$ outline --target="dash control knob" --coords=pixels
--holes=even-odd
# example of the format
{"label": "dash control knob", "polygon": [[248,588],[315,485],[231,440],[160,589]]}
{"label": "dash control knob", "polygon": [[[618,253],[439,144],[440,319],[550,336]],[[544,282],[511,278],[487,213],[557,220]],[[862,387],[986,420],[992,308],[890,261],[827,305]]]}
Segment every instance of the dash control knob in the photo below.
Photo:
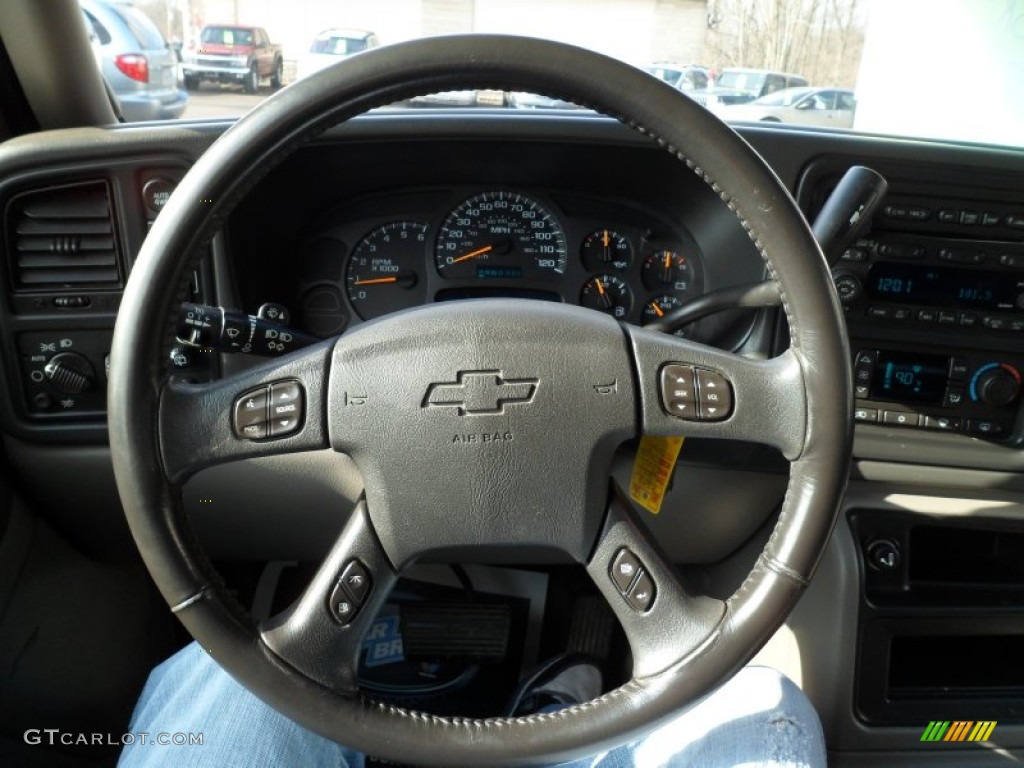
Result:
{"label": "dash control knob", "polygon": [[95,380],[95,373],[89,360],[82,355],[74,352],[61,352],[49,360],[44,367],[44,374],[56,390],[65,394],[77,394],[92,388]]}
{"label": "dash control knob", "polygon": [[1016,369],[1007,364],[993,364],[982,366],[976,373],[971,383],[971,392],[972,398],[985,404],[997,407],[1007,406],[1015,401],[1019,395],[1021,384],[1021,375]]}
{"label": "dash control knob", "polygon": [[836,272],[833,276],[833,282],[841,303],[845,304],[849,304],[859,299],[863,292],[863,287],[859,278],[851,273],[841,272]]}

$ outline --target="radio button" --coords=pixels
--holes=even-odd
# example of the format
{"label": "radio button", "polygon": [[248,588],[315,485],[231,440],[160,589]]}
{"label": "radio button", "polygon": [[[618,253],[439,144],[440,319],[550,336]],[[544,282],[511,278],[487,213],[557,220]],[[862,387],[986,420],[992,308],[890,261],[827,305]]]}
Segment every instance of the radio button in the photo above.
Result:
{"label": "radio button", "polygon": [[999,224],[1001,220],[1001,216],[998,214],[990,211],[986,211],[982,213],[981,225],[986,226],[995,226]]}
{"label": "radio button", "polygon": [[938,314],[938,323],[944,325],[952,325],[957,323],[957,312],[948,311],[940,311]]}
{"label": "radio button", "polygon": [[875,423],[878,419],[878,410],[871,408],[854,408],[854,420],[858,422]]}
{"label": "radio button", "polygon": [[976,225],[979,220],[979,216],[978,212],[970,210],[963,210],[960,214],[960,224],[967,225]]}
{"label": "radio button", "polygon": [[937,217],[939,222],[946,224],[953,224],[957,223],[959,216],[959,212],[954,209],[942,209],[938,211]]}
{"label": "radio button", "polygon": [[903,307],[895,307],[892,312],[892,318],[897,321],[906,321],[912,319],[912,312],[909,308]]}
{"label": "radio button", "polygon": [[905,411],[887,411],[883,412],[883,423],[888,425],[907,426],[911,426],[916,427],[920,425],[920,417],[917,413]]}
{"label": "radio button", "polygon": [[938,259],[954,263],[976,265],[983,263],[987,255],[983,252],[961,248],[941,248],[938,253]]}
{"label": "radio button", "polygon": [[958,431],[960,427],[960,419],[942,416],[924,416],[924,427],[928,429],[944,431]]}
{"label": "radio button", "polygon": [[973,327],[977,325],[979,319],[973,313],[961,312],[959,315],[959,325],[962,327]]}
{"label": "radio button", "polygon": [[878,246],[878,253],[882,256],[889,258],[900,259],[919,259],[924,257],[928,253],[924,246],[901,243],[886,243]]}
{"label": "radio button", "polygon": [[891,316],[891,308],[886,306],[870,306],[867,311],[868,316],[875,319],[889,319]]}
{"label": "radio button", "polygon": [[919,310],[917,317],[918,321],[923,322],[932,323],[936,321],[937,317],[937,312],[934,310]]}
{"label": "radio button", "polygon": [[1024,229],[1024,214],[1010,214],[1005,217],[1005,226],[1015,229]]}
{"label": "radio button", "polygon": [[840,261],[855,262],[864,262],[868,260],[868,253],[866,248],[859,246],[851,246],[844,250],[840,257]]}
{"label": "radio button", "polygon": [[1006,319],[1002,317],[986,316],[982,320],[982,324],[987,328],[994,330],[1008,330],[1008,323]]}

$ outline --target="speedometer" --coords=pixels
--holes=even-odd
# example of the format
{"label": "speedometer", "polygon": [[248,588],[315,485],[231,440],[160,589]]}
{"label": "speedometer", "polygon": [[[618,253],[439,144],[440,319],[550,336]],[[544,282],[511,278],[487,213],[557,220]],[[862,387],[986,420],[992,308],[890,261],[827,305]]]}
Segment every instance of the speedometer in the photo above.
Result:
{"label": "speedometer", "polygon": [[556,219],[536,200],[523,194],[504,191],[490,191],[473,196],[462,203],[450,213],[439,230],[435,247],[435,261],[440,276],[451,279],[512,279],[541,280],[565,273],[567,258],[566,238]]}

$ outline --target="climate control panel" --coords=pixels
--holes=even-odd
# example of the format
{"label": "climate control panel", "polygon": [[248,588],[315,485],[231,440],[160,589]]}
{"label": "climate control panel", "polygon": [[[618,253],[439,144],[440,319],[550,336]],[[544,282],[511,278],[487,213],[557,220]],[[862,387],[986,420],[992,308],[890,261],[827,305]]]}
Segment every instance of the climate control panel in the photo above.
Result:
{"label": "climate control panel", "polygon": [[1012,355],[996,358],[982,351],[959,351],[954,354],[890,348],[863,348],[855,351],[853,365],[856,421],[961,433],[998,440],[1009,440],[1013,435],[1021,398],[1023,359]]}

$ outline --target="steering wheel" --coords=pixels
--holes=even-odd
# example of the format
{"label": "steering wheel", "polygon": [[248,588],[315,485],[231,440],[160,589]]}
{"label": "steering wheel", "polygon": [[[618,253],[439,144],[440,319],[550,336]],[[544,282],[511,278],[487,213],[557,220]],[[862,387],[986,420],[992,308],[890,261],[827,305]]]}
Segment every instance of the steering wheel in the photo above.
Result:
{"label": "steering wheel", "polygon": [[[623,744],[696,702],[743,665],[779,626],[805,587],[827,542],[846,480],[851,441],[850,370],[841,312],[822,253],[784,186],[740,137],[696,104],[638,69],[575,47],[526,38],[471,35],[429,39],[376,49],[295,84],[262,103],[222,135],[188,172],[147,237],[124,294],[114,335],[109,386],[109,434],[117,483],[135,541],[164,598],[194,637],[238,681],[280,712],[328,738],[390,760],[438,765],[529,764],[566,760]],[[753,360],[669,335],[646,331],[579,307],[520,300],[464,301],[424,307],[370,321],[346,334],[205,385],[167,375],[171,317],[203,245],[256,180],[321,131],[366,110],[420,94],[474,87],[537,92],[569,99],[617,117],[664,148],[666,162],[685,162],[735,213],[779,285],[792,343],[772,360]],[[360,640],[402,569],[428,551],[463,557],[482,548],[555,548],[584,566],[618,618],[632,647],[633,675],[628,683],[594,700],[547,714],[482,720],[437,717],[365,700],[356,689]],[[192,474],[217,462],[328,448],[349,454],[365,478],[365,493],[302,596],[284,613],[258,624],[231,596],[192,536],[181,502],[181,485]],[[791,462],[788,488],[773,534],[740,588],[725,601],[700,595],[678,576],[626,504],[608,486],[615,447],[638,435],[681,435],[748,440],[774,446]],[[236,431],[235,414],[251,399],[270,398],[270,427]]]}

